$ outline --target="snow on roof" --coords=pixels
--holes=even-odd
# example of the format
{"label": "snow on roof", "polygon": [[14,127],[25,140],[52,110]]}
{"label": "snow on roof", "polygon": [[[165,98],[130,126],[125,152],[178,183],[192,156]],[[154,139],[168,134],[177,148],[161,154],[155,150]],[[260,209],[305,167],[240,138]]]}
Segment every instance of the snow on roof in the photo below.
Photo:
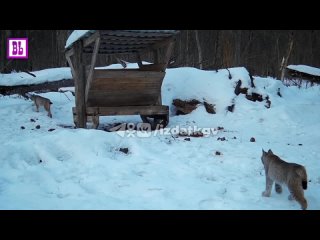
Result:
{"label": "snow on roof", "polygon": [[291,65],[287,66],[287,69],[289,69],[304,73],[311,75],[318,76],[320,76],[320,69],[318,68],[312,67],[305,65]]}
{"label": "snow on roof", "polygon": [[65,48],[69,48],[72,44],[78,40],[95,32],[95,30],[74,30],[69,37],[66,42]]}
{"label": "snow on roof", "polygon": [[[74,30],[69,37],[66,42],[65,48],[67,49],[67,48],[71,47],[72,44],[82,38],[90,36],[90,35],[96,31],[97,30]],[[124,30],[122,31],[137,33],[137,32],[146,33],[158,33],[173,34],[177,33],[177,30]]]}

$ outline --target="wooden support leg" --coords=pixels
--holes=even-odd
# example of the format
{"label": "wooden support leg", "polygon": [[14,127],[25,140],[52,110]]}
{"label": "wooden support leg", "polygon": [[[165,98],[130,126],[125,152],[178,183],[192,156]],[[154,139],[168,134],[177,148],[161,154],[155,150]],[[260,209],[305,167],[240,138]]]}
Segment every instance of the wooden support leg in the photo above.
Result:
{"label": "wooden support leg", "polygon": [[86,128],[86,113],[85,92],[85,88],[86,84],[85,79],[85,71],[83,63],[83,56],[82,52],[83,48],[82,41],[80,41],[75,44],[74,49],[75,54],[74,55],[74,65],[73,65],[75,72],[75,94],[76,106],[77,118],[76,127],[79,128]]}

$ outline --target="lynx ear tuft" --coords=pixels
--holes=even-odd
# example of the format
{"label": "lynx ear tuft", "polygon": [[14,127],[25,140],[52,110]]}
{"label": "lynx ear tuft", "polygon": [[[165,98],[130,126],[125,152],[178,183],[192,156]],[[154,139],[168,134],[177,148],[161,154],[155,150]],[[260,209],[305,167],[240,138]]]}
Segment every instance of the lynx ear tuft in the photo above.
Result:
{"label": "lynx ear tuft", "polygon": [[268,154],[273,154],[272,150],[270,149],[269,148]]}

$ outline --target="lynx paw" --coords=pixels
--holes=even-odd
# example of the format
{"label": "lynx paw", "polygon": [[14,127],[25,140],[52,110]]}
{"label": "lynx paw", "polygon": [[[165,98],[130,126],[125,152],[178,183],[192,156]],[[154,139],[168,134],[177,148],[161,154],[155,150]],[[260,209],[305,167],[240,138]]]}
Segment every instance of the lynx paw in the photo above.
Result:
{"label": "lynx paw", "polygon": [[263,193],[262,191],[262,196],[266,197],[270,197],[271,193],[266,191],[264,191]]}
{"label": "lynx paw", "polygon": [[304,201],[301,205],[301,209],[304,210],[306,210],[308,205],[307,202],[308,201]]}
{"label": "lynx paw", "polygon": [[288,200],[293,201],[294,199],[294,198],[291,194],[288,196]]}

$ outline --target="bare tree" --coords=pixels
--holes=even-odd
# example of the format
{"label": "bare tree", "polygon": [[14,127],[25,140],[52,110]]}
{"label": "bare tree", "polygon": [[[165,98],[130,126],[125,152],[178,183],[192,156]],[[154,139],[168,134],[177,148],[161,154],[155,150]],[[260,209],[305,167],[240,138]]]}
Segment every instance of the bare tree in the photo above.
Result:
{"label": "bare tree", "polygon": [[[320,67],[320,44],[320,30],[209,30],[181,30],[177,38],[173,55],[174,62],[170,67],[188,66],[203,69],[211,69],[228,68],[238,66],[243,66],[249,69],[251,74],[264,76],[265,75],[281,78],[285,77],[283,71],[288,63],[297,64],[303,64]],[[67,66],[64,54],[64,48],[67,38],[73,30],[0,30],[0,68],[1,72],[10,72],[13,70],[19,71],[20,70],[33,71],[46,68]],[[6,57],[6,41],[8,37],[29,37],[29,57],[28,61],[13,60],[9,61]],[[97,65],[104,65],[116,63],[116,59],[107,55],[100,55],[97,60]],[[152,61],[152,55],[146,54],[142,56],[144,61]],[[131,62],[136,60],[127,56],[122,59]]]}
{"label": "bare tree", "polygon": [[198,52],[198,56],[199,68],[202,69],[203,69],[203,61],[201,47],[199,39],[199,35],[198,30],[194,30],[196,42]]}
{"label": "bare tree", "polygon": [[285,72],[288,62],[288,60],[291,54],[293,46],[294,40],[294,33],[292,32],[289,38],[288,44],[288,48],[287,51],[286,56],[283,57],[280,68],[281,73],[281,77],[280,78],[282,82],[284,80]]}

